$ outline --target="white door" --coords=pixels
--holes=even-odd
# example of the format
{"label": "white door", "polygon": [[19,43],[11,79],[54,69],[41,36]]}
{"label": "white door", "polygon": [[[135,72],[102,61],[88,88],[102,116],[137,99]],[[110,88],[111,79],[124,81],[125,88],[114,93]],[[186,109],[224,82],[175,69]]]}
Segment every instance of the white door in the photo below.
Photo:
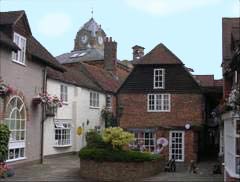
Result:
{"label": "white door", "polygon": [[169,138],[170,142],[169,149],[169,159],[175,159],[175,161],[183,162],[184,160],[184,136],[185,132],[183,131],[170,131],[170,135]]}

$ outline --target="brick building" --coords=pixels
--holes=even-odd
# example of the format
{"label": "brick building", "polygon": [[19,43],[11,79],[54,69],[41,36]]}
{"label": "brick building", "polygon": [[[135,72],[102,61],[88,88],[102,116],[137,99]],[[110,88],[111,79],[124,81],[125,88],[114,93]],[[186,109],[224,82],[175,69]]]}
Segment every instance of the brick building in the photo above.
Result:
{"label": "brick building", "polygon": [[224,130],[223,134],[224,142],[224,159],[225,177],[225,181],[230,182],[240,181],[240,115],[239,102],[240,92],[239,94],[240,86],[239,76],[240,74],[240,17],[236,18],[223,18],[222,21],[222,65],[224,84],[224,90],[223,88],[224,95],[223,99],[227,102],[225,104],[228,109],[223,111],[222,115],[222,119],[224,123]]}
{"label": "brick building", "polygon": [[[140,50],[140,56],[135,56],[137,59],[133,61],[134,67],[131,73],[118,91],[118,105],[123,108],[119,122],[120,122],[120,126],[135,133],[136,141],[135,146],[142,142],[145,149],[152,152],[156,151],[162,141],[170,146],[163,147],[163,154],[169,159],[173,158],[177,161],[182,162],[188,162],[191,160],[197,160],[198,146],[198,140],[199,132],[204,121],[204,96],[199,85],[184,65],[181,60],[174,55],[169,49],[162,44],[160,44],[143,57]],[[134,48],[139,48],[135,46]]]}

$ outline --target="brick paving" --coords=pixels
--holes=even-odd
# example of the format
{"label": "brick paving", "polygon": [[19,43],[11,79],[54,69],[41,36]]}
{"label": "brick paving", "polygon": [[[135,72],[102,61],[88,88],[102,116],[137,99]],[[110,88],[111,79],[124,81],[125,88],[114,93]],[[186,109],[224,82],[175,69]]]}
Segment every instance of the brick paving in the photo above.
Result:
{"label": "brick paving", "polygon": [[[62,156],[57,158],[45,159],[44,163],[43,165],[39,164],[30,165],[15,169],[15,176],[10,178],[4,179],[0,179],[0,181],[70,181],[68,182],[75,181],[86,181],[79,176],[79,172],[80,168],[79,159],[77,155],[70,155],[66,156]],[[199,170],[198,174],[191,174],[188,172],[186,167],[177,166],[177,172],[173,173],[166,173],[164,172],[150,178],[143,179],[146,181],[154,181],[163,182],[167,181],[178,182],[219,182],[223,181],[223,175],[213,175],[212,170],[213,162],[203,162],[198,165]]]}

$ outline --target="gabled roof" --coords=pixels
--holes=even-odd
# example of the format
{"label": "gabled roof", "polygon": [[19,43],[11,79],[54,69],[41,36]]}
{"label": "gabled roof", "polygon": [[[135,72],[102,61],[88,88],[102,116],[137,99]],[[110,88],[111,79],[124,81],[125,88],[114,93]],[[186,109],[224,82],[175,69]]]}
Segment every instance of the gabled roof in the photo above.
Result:
{"label": "gabled roof", "polygon": [[85,67],[85,68],[89,76],[90,77],[105,91],[107,92],[116,93],[118,88],[119,88],[121,83],[120,82],[117,78],[112,75],[107,71],[105,69],[94,66],[84,63],[81,64]]}
{"label": "gabled roof", "polygon": [[71,65],[65,66],[65,70],[67,70],[63,73],[60,72],[49,68],[47,74],[48,78],[49,78],[60,81],[66,83],[75,85],[81,87],[91,89],[97,91],[102,91],[102,89],[84,73],[83,69],[82,69],[80,64],[73,64],[75,65]]}
{"label": "gabled roof", "polygon": [[133,64],[183,64],[181,60],[165,46],[165,45],[161,43],[158,45],[147,54],[138,60],[137,61],[133,61]]}
{"label": "gabled roof", "polygon": [[0,12],[0,26],[6,25],[5,26],[11,25],[15,25],[18,21],[20,19],[23,17],[24,17],[24,22],[25,20],[26,26],[31,35],[31,30],[26,14],[24,10],[19,10],[21,11],[14,11],[4,12]]}
{"label": "gabled roof", "polygon": [[27,40],[27,51],[33,56],[39,59],[46,64],[47,64],[52,67],[59,70],[64,71],[64,67],[58,63],[58,61],[53,57],[51,53],[49,53],[47,49],[38,42],[33,36],[29,36]]}
{"label": "gabled roof", "polygon": [[21,10],[20,11],[16,11],[4,12],[0,12],[0,25],[11,25],[15,23],[16,23],[16,22],[19,18],[20,17],[24,14],[25,14],[25,11]]}
{"label": "gabled roof", "polygon": [[[43,46],[32,36],[25,11],[11,11],[9,12],[0,12],[0,27],[5,28],[5,27],[10,25],[12,26],[16,25],[19,20],[23,18],[24,18],[24,20],[26,27],[30,33],[26,38],[27,38],[27,52],[31,54],[34,57],[39,58],[32,61],[38,61],[61,71],[64,71],[64,67],[61,66],[58,62],[47,50],[44,46]],[[2,35],[0,39],[9,45],[14,46],[12,43],[13,43],[12,38],[9,36],[12,35],[12,32],[8,33],[10,34],[1,33],[1,35]]]}
{"label": "gabled roof", "polygon": [[11,49],[15,51],[19,50],[20,49],[8,36],[4,33],[0,31],[0,45],[2,45],[6,46]]}

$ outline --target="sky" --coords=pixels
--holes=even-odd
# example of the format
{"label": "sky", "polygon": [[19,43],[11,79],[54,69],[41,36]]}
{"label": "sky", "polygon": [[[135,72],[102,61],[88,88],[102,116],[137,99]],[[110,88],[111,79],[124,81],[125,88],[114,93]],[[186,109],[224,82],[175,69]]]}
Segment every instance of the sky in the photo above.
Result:
{"label": "sky", "polygon": [[168,47],[175,55],[181,59],[186,66],[194,70],[193,74],[214,74],[216,80],[222,77],[221,67],[222,55],[222,17],[240,17],[240,0],[0,0],[0,11],[8,11],[25,10],[33,35],[55,56],[72,51],[74,44],[74,39],[78,31],[92,16],[91,12],[93,8],[93,18],[101,25],[107,36],[112,37],[118,44],[118,50],[117,55],[120,60],[132,60],[132,46],[137,45],[145,47],[145,54],[152,50],[156,46],[161,43]]}

